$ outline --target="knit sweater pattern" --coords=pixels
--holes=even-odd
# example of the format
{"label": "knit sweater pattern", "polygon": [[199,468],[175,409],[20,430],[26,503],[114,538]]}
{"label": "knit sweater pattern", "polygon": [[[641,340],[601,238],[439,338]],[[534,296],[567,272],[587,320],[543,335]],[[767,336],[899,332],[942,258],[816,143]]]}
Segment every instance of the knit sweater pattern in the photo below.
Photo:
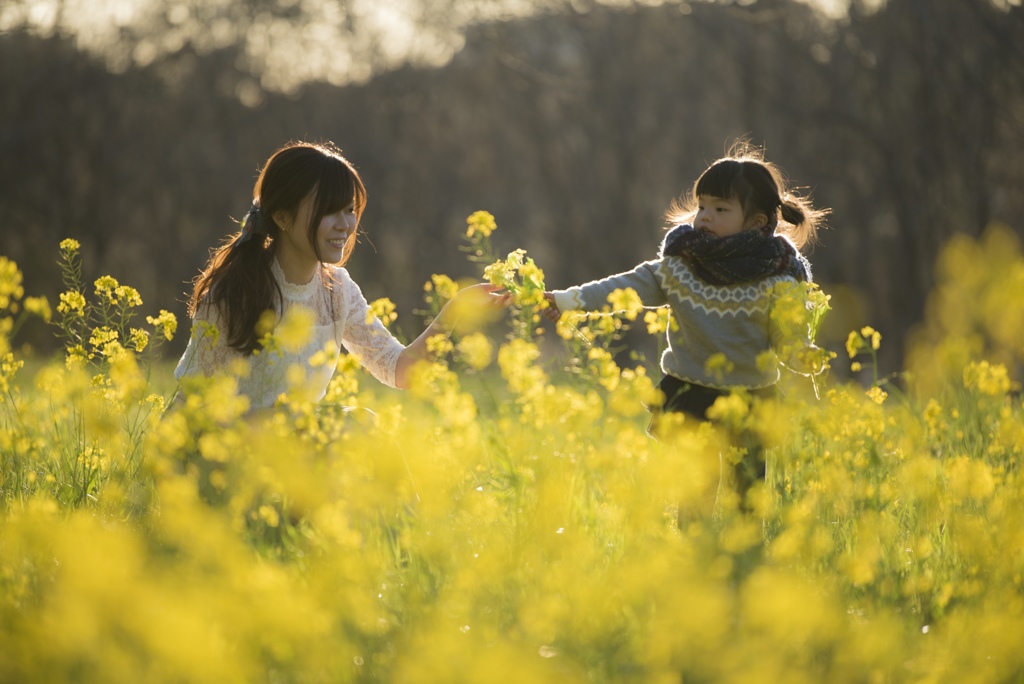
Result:
{"label": "knit sweater pattern", "polygon": [[[646,308],[670,307],[678,328],[667,332],[667,347],[660,360],[662,372],[688,382],[721,389],[742,387],[755,389],[773,386],[780,379],[780,362],[775,352],[788,342],[779,327],[771,321],[776,287],[781,283],[798,283],[792,275],[785,274],[737,285],[712,285],[700,279],[685,259],[673,256],[663,256],[640,264],[632,270],[563,290],[553,291],[555,305],[562,311],[580,310],[599,311],[608,306],[608,296],[617,289],[633,288]],[[724,354],[729,364],[708,364],[716,354]]]}

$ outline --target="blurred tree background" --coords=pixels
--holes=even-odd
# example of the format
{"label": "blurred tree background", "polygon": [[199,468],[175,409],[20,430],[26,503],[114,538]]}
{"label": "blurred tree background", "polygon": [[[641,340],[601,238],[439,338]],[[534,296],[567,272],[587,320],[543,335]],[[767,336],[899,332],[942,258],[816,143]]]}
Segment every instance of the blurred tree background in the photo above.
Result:
{"label": "blurred tree background", "polygon": [[289,139],[334,140],[360,170],[371,194],[361,243],[349,268],[369,299],[388,296],[398,304],[404,330],[419,331],[412,312],[431,273],[477,277],[458,249],[468,213],[484,208],[497,216],[499,249],[526,248],[546,272],[549,286],[562,287],[629,268],[656,253],[668,205],[735,139],[745,135],[834,213],[811,258],[817,279],[833,296],[832,341],[839,346],[850,328],[870,323],[886,335],[881,362],[886,372],[900,368],[903,339],[923,315],[939,248],[955,232],[976,235],[997,220],[1024,234],[1024,15],[1019,0],[855,0],[832,12],[793,0],[718,2],[646,2],[447,0],[6,0],[0,8],[0,253],[15,259],[26,273],[26,290],[57,296],[57,243],[67,236],[82,241],[88,277],[108,273],[141,290],[147,310],[170,309],[184,322],[187,284],[248,206],[259,163]]}

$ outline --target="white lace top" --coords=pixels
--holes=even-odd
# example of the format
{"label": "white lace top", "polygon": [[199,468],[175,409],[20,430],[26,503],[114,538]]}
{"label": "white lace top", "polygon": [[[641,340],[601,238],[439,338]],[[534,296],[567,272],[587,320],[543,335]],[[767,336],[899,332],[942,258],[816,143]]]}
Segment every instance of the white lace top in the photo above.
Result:
{"label": "white lace top", "polygon": [[[390,334],[379,320],[371,315],[367,323],[369,306],[359,287],[343,267],[330,266],[331,284],[329,289],[318,272],[305,286],[288,283],[275,258],[271,269],[283,295],[283,307],[278,322],[294,307],[303,307],[313,314],[312,338],[298,352],[279,350],[265,351],[247,358],[250,372],[238,376],[239,392],[249,398],[251,411],[273,406],[278,397],[290,388],[289,369],[298,366],[305,373],[305,386],[310,395],[318,401],[323,398],[340,356],[340,345],[357,357],[364,368],[384,384],[395,388],[395,372],[399,356],[404,349],[403,345]],[[231,372],[235,361],[247,359],[244,355],[227,345],[227,327],[216,307],[201,307],[194,317],[190,341],[174,372],[176,379],[198,374],[209,376],[219,372]],[[310,362],[314,354],[327,350],[327,357]],[[220,332],[216,335],[205,334],[212,324]],[[291,371],[291,382],[295,381],[295,371]]]}

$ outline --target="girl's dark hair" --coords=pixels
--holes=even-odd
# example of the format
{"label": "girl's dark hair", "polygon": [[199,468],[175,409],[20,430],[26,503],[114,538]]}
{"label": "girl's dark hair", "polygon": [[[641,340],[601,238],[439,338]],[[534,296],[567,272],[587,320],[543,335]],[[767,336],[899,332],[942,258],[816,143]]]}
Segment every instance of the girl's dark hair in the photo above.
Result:
{"label": "girl's dark hair", "polygon": [[[241,225],[241,230],[229,236],[221,246],[212,251],[207,266],[194,282],[194,289],[189,301],[189,315],[194,317],[200,306],[217,307],[228,328],[219,333],[225,335],[229,346],[249,356],[258,346],[257,322],[268,309],[280,313],[281,293],[271,269],[282,230],[275,219],[282,212],[295,218],[302,200],[310,196],[312,203],[307,236],[318,258],[323,262],[316,235],[321,219],[352,204],[358,221],[366,205],[367,193],[358,173],[334,145],[291,142],[274,152],[264,165],[254,185],[252,207]],[[345,246],[340,264],[345,264],[353,251],[357,231],[353,231]],[[328,267],[324,265],[320,275],[329,287],[331,282]]]}
{"label": "girl's dark hair", "polygon": [[671,225],[692,222],[696,214],[698,197],[703,196],[737,200],[743,206],[744,220],[763,212],[767,220],[764,230],[786,236],[798,249],[815,243],[818,230],[829,209],[813,209],[809,196],[795,195],[795,189],[789,187],[779,168],[763,159],[763,151],[743,141],[735,143],[727,156],[718,160],[702,173],[685,199],[674,202],[666,216]]}

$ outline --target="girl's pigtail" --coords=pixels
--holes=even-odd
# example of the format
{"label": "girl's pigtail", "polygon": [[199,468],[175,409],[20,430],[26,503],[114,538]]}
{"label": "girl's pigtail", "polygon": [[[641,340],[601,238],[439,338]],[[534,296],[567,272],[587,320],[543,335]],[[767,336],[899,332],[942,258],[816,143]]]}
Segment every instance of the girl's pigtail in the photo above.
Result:
{"label": "girl's pigtail", "polygon": [[802,208],[794,202],[783,199],[780,207],[782,219],[795,227],[799,227],[806,222],[806,216]]}
{"label": "girl's pigtail", "polygon": [[779,231],[787,236],[799,249],[815,243],[817,239],[817,233],[823,222],[824,217],[830,213],[828,209],[814,209],[808,197],[800,197],[787,192],[781,198],[780,210],[781,218],[788,224]]}

